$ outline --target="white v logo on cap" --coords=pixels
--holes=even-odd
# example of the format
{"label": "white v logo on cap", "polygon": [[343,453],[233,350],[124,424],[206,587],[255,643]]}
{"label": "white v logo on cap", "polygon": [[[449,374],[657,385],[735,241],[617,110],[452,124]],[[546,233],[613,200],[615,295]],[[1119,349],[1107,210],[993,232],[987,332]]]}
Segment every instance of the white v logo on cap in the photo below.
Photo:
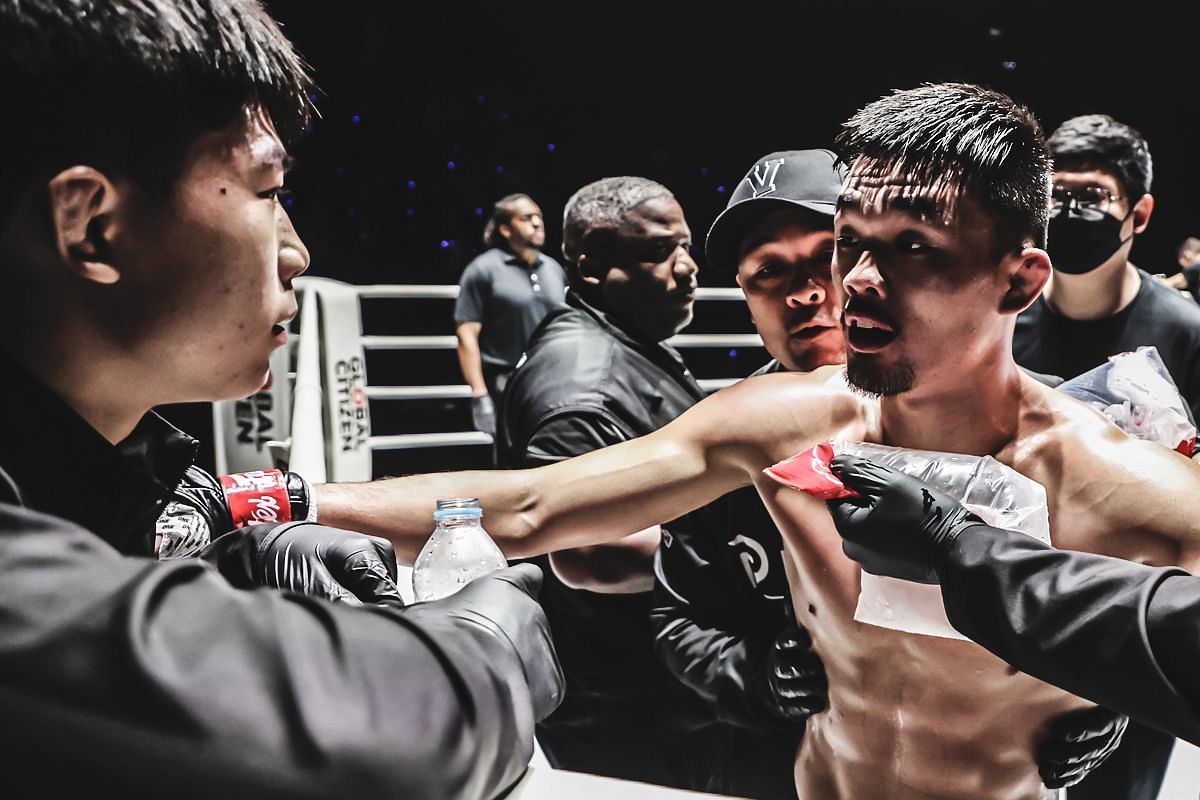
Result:
{"label": "white v logo on cap", "polygon": [[748,183],[754,198],[773,193],[776,189],[774,181],[779,168],[784,163],[783,159],[766,160],[760,165],[756,165],[745,179]]}

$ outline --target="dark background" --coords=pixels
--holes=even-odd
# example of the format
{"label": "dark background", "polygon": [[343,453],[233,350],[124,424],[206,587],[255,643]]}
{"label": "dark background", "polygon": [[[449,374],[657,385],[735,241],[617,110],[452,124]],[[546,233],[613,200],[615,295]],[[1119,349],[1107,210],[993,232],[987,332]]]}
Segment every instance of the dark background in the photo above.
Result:
{"label": "dark background", "polygon": [[[313,255],[310,273],[356,283],[456,283],[466,262],[483,249],[479,236],[493,200],[513,191],[528,192],[547,214],[547,253],[559,255],[561,210],[569,195],[589,181],[615,174],[642,175],[660,181],[677,194],[699,243],[733,187],[757,157],[774,150],[829,146],[841,120],[886,92],[928,81],[960,80],[986,84],[1030,105],[1048,131],[1076,114],[1104,112],[1142,131],[1154,157],[1156,207],[1150,227],[1134,244],[1133,261],[1152,272],[1176,272],[1175,249],[1187,235],[1200,235],[1200,216],[1191,194],[1200,181],[1194,142],[1198,129],[1193,15],[1147,3],[1122,7],[1120,14],[1095,4],[863,3],[611,3],[509,4],[274,1],[266,4],[312,67],[318,116],[307,138],[295,145],[289,211]],[[450,302],[364,302],[366,333],[452,333]],[[372,403],[376,433],[469,429],[464,402]],[[371,353],[367,370],[375,384],[462,382],[452,353]],[[377,454],[377,474],[483,464],[484,448]],[[688,351],[684,355],[701,377],[743,376],[765,360],[761,351]],[[742,306],[700,303],[692,332],[751,330]],[[211,438],[205,406],[171,410],[178,421],[201,438]],[[707,272],[702,261],[701,286],[732,285],[729,276]]]}
{"label": "dark background", "polygon": [[[1186,235],[1200,234],[1200,219],[1187,191],[1200,180],[1193,142],[1197,134],[1196,20],[1146,3],[1127,5],[1119,14],[1098,4],[1009,4],[994,11],[979,3],[625,3],[500,4],[363,2],[311,3],[292,0],[267,3],[310,64],[319,88],[316,103],[321,115],[307,140],[296,147],[292,215],[313,253],[312,273],[355,282],[453,282],[479,249],[483,218],[496,198],[512,191],[528,191],[542,206],[548,218],[547,252],[557,254],[562,205],[572,192],[591,180],[614,174],[641,174],[666,184],[677,195],[699,240],[726,200],[724,194],[759,156],[771,150],[829,146],[841,120],[887,91],[928,81],[961,80],[986,84],[1030,105],[1048,130],[1078,113],[1106,112],[1144,133],[1155,161],[1157,208],[1149,231],[1135,243],[1134,260],[1153,272],[1175,272],[1174,250]],[[701,275],[708,286],[723,282],[718,275]]]}

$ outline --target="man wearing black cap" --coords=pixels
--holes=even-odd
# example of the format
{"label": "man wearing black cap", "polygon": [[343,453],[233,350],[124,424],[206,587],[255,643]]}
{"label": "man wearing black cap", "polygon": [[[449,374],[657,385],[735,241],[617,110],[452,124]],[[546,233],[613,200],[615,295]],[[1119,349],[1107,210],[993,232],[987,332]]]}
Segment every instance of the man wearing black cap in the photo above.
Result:
{"label": "man wearing black cap", "polygon": [[[825,672],[808,636],[791,614],[779,532],[753,487],[744,487],[688,515],[688,525],[670,528],[655,556],[656,592],[652,619],[658,653],[680,680],[706,699],[718,719],[744,729],[726,743],[726,757],[712,760],[706,789],[740,796],[770,798],[794,796],[794,752],[809,717],[827,707]],[[771,152],[752,165],[711,227],[706,240],[706,257],[711,268],[735,272],[755,325],[772,360],[754,373],[808,372],[825,365],[846,362],[831,271],[834,246],[833,217],[845,169],[831,150]],[[1071,757],[1041,764],[1049,784],[1065,785],[1067,772],[1106,746],[1108,739],[1080,725],[1062,737],[1073,740]]]}
{"label": "man wearing black cap", "polygon": [[[795,797],[793,771],[796,746],[809,716],[827,707],[825,674],[804,630],[796,626],[789,613],[780,535],[753,487],[745,487],[689,515],[689,526],[669,527],[655,556],[655,607],[651,616],[658,652],[673,673],[708,702],[716,719],[742,728],[725,742],[727,757],[710,760],[708,790],[748,797]],[[756,327],[772,360],[755,373],[808,370],[845,361],[832,283],[833,215],[843,172],[834,154],[827,150],[774,152],[758,160],[733,192],[728,207],[717,217],[706,238],[706,258],[713,269],[736,272]]]}

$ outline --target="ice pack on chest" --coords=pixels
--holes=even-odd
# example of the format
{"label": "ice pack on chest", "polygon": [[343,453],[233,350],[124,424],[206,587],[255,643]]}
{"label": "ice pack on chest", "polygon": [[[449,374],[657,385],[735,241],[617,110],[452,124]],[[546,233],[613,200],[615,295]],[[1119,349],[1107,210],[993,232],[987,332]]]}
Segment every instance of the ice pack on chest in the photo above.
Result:
{"label": "ice pack on chest", "polygon": [[[827,500],[853,496],[828,466],[834,456],[842,453],[863,457],[924,480],[952,496],[993,526],[1020,531],[1048,544],[1050,540],[1045,487],[991,458],[890,447],[874,444],[830,440],[767,468],[764,472],[778,482]],[[940,588],[862,572],[858,605],[854,617],[856,621],[905,632],[959,639],[966,639],[951,627],[944,610]],[[823,469],[811,465],[823,462]]]}
{"label": "ice pack on chest", "polygon": [[1135,438],[1156,442],[1190,457],[1194,448],[1197,430],[1190,419],[1183,400],[1155,346],[1142,346],[1133,351],[1110,356],[1105,363],[1060,385],[1059,390],[1097,409],[1125,432]]}

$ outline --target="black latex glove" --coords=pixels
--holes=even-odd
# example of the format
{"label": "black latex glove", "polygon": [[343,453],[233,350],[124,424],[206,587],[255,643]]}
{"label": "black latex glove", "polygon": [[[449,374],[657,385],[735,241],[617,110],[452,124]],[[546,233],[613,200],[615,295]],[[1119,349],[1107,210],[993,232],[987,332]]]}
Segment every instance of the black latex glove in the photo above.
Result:
{"label": "black latex glove", "polygon": [[392,545],[385,539],[307,522],[293,522],[280,524],[248,526],[223,535],[201,551],[199,557],[213,564],[231,584],[239,588],[264,586],[295,591],[308,595],[358,605],[370,603],[401,607],[405,604],[396,584],[396,560]]}
{"label": "black latex glove", "polygon": [[929,584],[940,583],[938,572],[955,540],[965,528],[982,523],[980,518],[967,510],[955,499],[915,477],[855,456],[839,455],[832,460],[831,467],[847,486],[859,492],[864,497],[829,501],[830,512],[843,539],[843,550],[848,557],[860,563],[867,572]]}
{"label": "black latex glove", "polygon": [[494,436],[496,431],[496,419],[494,403],[488,394],[471,396],[471,408],[473,424],[477,430]]}
{"label": "black latex glove", "polygon": [[800,723],[828,706],[826,675],[821,660],[811,648],[811,640],[805,629],[789,626],[778,633],[768,650],[757,679],[759,700],[773,716]]}
{"label": "black latex glove", "polygon": [[1039,745],[1036,753],[1039,773],[1046,787],[1052,789],[1067,787],[1077,784],[1117,749],[1128,722],[1128,717],[1100,706],[1068,713],[1052,720],[1049,734]]}
{"label": "black latex glove", "polygon": [[565,689],[564,677],[554,648],[547,618],[536,598],[543,581],[542,570],[533,564],[519,564],[486,574],[473,580],[458,592],[438,600],[412,604],[406,611],[406,615],[419,620],[421,615],[446,614],[479,626],[509,645],[520,660],[531,695],[535,720],[540,721],[550,714],[561,702]]}

